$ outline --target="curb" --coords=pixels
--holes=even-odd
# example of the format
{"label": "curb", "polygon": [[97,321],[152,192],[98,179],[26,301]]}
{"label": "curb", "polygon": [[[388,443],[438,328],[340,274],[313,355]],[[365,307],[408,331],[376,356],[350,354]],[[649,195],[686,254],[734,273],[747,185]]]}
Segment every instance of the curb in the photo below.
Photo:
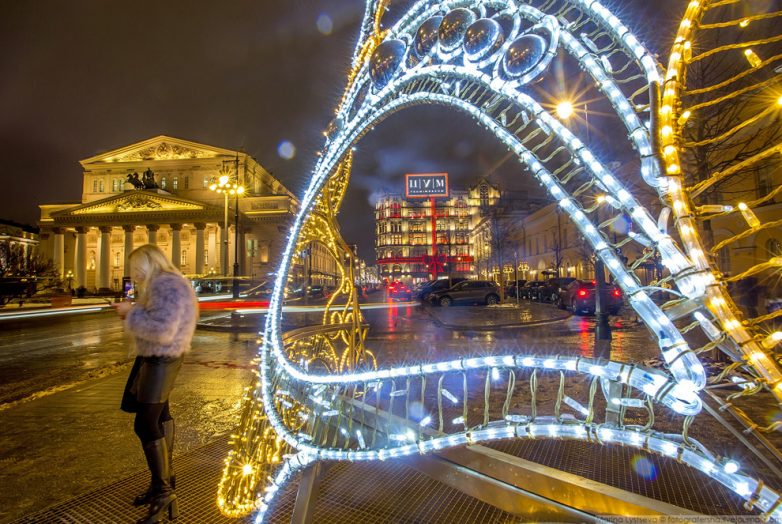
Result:
{"label": "curb", "polygon": [[258,327],[242,326],[226,326],[212,325],[201,323],[196,323],[196,329],[207,331],[215,332],[234,333],[253,333],[257,334],[259,330]]}
{"label": "curb", "polygon": [[457,324],[451,324],[441,321],[436,315],[430,311],[430,308],[425,308],[428,314],[439,326],[454,330],[463,331],[490,331],[506,329],[521,329],[538,326],[552,324],[566,320],[572,317],[572,314],[566,312],[563,316],[556,318],[550,318],[542,320],[536,320],[528,322],[518,323],[497,324],[490,326],[477,326]]}

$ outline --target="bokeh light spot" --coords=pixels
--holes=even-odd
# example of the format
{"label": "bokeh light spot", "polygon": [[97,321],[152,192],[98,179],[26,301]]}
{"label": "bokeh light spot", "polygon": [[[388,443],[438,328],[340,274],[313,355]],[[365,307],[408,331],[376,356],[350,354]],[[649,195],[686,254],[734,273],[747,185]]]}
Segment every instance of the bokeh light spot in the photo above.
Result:
{"label": "bokeh light spot", "polygon": [[332,20],[330,16],[324,13],[323,13],[318,16],[316,23],[317,28],[320,33],[324,35],[331,35],[333,28],[333,24]]}
{"label": "bokeh light spot", "polygon": [[630,219],[627,215],[623,214],[611,224],[611,229],[614,233],[623,235],[627,235],[632,227],[632,223]]}
{"label": "bokeh light spot", "polygon": [[651,461],[644,457],[636,454],[631,461],[632,466],[634,470],[638,475],[646,480],[654,480],[657,476],[657,471],[655,465]]}
{"label": "bokeh light spot", "polygon": [[294,158],[296,154],[296,148],[291,142],[287,140],[283,140],[278,146],[277,150],[278,154],[281,158],[289,160]]}

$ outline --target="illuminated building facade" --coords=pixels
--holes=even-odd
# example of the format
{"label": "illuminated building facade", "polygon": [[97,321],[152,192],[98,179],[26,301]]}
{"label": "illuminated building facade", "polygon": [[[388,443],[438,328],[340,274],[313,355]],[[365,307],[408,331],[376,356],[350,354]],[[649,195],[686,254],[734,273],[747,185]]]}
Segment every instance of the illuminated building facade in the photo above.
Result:
{"label": "illuminated building facade", "polygon": [[35,255],[39,244],[39,236],[37,228],[7,220],[0,219],[0,242],[7,242],[11,248],[20,250],[25,260]]}
{"label": "illuminated building facade", "polygon": [[476,225],[500,197],[500,190],[485,180],[466,190],[451,190],[449,198],[438,198],[434,208],[435,216],[433,221],[431,201],[426,199],[409,199],[400,194],[388,194],[381,197],[375,205],[375,238],[376,258],[381,278],[391,280],[400,279],[415,282],[431,279],[436,275],[469,276],[475,274],[475,251],[471,239],[471,234]]}
{"label": "illuminated building facade", "polygon": [[[522,271],[524,256],[524,243],[528,226],[527,221],[531,212],[547,203],[545,199],[527,197],[527,192],[513,192],[503,191],[499,199],[490,207],[481,211],[471,233],[471,241],[475,255],[475,271],[479,278],[493,280],[501,284],[517,278],[523,278]],[[514,264],[519,264],[519,273],[514,272]]]}
{"label": "illuminated building facade", "polygon": [[[100,290],[117,289],[127,272],[127,257],[134,248],[146,243],[158,244],[185,275],[231,274],[234,261],[235,222],[234,213],[236,199],[232,196],[227,199],[229,227],[225,229],[225,196],[209,189],[210,184],[223,173],[235,179],[247,189],[239,199],[239,272],[263,281],[273,270],[292,217],[298,206],[296,198],[254,159],[245,153],[164,136],[158,136],[83,160],[82,199],[78,203],[40,205],[41,251],[52,259],[62,275],[71,270],[74,276],[74,286]],[[132,178],[142,180],[145,175],[151,176],[157,188],[135,188]],[[227,259],[221,245],[228,240]]]}

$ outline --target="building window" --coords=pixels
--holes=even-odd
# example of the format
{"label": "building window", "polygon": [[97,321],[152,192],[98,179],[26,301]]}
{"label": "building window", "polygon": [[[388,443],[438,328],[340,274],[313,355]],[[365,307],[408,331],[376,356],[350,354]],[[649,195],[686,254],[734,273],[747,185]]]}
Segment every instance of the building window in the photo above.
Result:
{"label": "building window", "polygon": [[163,176],[161,179],[161,189],[166,189],[167,187],[167,177]]}
{"label": "building window", "polygon": [[416,233],[417,234],[413,234],[410,236],[411,242],[409,242],[413,245],[423,245],[426,243],[426,239],[424,234]]}
{"label": "building window", "polygon": [[400,222],[392,222],[391,225],[391,232],[394,233],[401,233],[402,230]]}
{"label": "building window", "polygon": [[187,265],[187,250],[185,249],[183,249],[181,253],[181,256],[180,265],[183,267]]}
{"label": "building window", "polygon": [[102,179],[100,180],[99,181],[99,192],[103,193],[105,191],[104,180]]}
{"label": "building window", "polygon": [[116,253],[115,251],[114,264],[114,268],[119,268],[120,266],[120,253],[118,250]]}
{"label": "building window", "polygon": [[207,189],[209,185],[209,178],[208,176],[204,176],[203,179],[203,183],[202,187],[205,189]]}
{"label": "building window", "polygon": [[487,184],[482,184],[479,189],[479,193],[480,203],[481,208],[485,210],[489,204],[489,188]]}
{"label": "building window", "polygon": [[189,176],[184,176],[183,180],[184,184],[184,189],[189,189]]}
{"label": "building window", "polygon": [[402,235],[400,234],[394,234],[390,235],[390,244],[393,245],[401,245],[402,243]]}
{"label": "building window", "polygon": [[96,179],[94,179],[93,184],[93,193],[97,193],[98,191],[98,180]]}
{"label": "building window", "polygon": [[178,177],[174,176],[172,180],[172,188],[173,190],[177,190],[178,188]]}
{"label": "building window", "polygon": [[208,266],[209,262],[209,253],[208,249],[204,251],[204,262],[205,266]]}

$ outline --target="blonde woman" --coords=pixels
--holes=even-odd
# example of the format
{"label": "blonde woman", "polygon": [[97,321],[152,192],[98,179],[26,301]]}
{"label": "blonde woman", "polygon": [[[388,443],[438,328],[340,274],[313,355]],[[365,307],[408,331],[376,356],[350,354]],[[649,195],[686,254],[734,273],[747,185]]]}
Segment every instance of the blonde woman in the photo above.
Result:
{"label": "blonde woman", "polygon": [[117,313],[124,319],[125,328],[133,337],[137,357],[128,380],[122,404],[123,410],[135,413],[134,431],[140,440],[151,475],[150,488],[134,500],[134,505],[149,505],[148,515],[137,523],[150,524],[158,522],[168,509],[170,519],[176,518],[178,511],[171,465],[171,454],[173,447],[173,420],[170,414],[168,399],[185,354],[189,351],[198,315],[198,303],[191,285],[157,246],[149,244],[135,249],[129,256],[130,275],[136,287],[136,301],[116,304]]}

